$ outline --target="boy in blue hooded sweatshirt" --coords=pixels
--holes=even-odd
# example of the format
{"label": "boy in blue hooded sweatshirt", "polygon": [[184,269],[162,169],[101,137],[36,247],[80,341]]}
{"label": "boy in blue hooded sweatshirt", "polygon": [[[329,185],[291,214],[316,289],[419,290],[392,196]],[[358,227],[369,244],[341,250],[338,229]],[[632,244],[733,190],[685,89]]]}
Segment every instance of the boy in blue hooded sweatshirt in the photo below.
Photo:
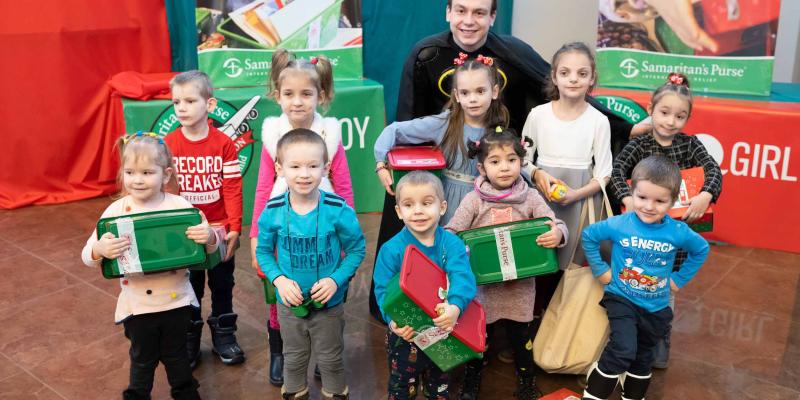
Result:
{"label": "boy in blue hooded sweatshirt", "polygon": [[[681,184],[680,171],[675,163],[663,156],[658,155],[646,158],[638,163],[632,172],[632,211],[589,226],[582,232],[583,247],[593,273],[605,285],[605,293],[601,303],[607,310],[610,328],[610,339],[597,363],[589,373],[583,399],[607,399],[613,391],[618,381],[622,380],[622,398],[629,400],[644,399],[652,375],[651,371],[655,356],[656,343],[667,333],[673,317],[672,310],[669,306],[670,290],[677,291],[690,281],[699,270],[709,252],[708,242],[682,222],[666,215],[678,197]],[[609,239],[613,245],[610,266],[600,257],[600,243]],[[686,250],[688,257],[678,272],[673,272],[673,265],[678,248]]]}
{"label": "boy in blue hooded sweatshirt", "polygon": [[310,352],[316,353],[322,380],[322,394],[324,399],[349,399],[349,391],[345,381],[343,361],[344,296],[350,279],[355,273],[365,255],[365,240],[355,213],[340,196],[319,190],[322,177],[327,175],[330,164],[325,143],[321,136],[307,129],[296,129],[285,134],[277,143],[276,173],[286,179],[290,191],[269,200],[258,222],[259,234],[256,255],[258,262],[267,278],[276,288],[279,299],[278,314],[284,345],[284,384],[281,390],[283,400],[304,400],[310,398],[306,376]]}
{"label": "boy in blue hooded sweatshirt", "polygon": [[447,208],[441,181],[431,173],[422,171],[412,171],[399,180],[396,187],[396,202],[395,211],[406,226],[382,246],[376,259],[374,271],[375,296],[383,317],[389,328],[387,335],[387,349],[390,374],[388,388],[388,400],[409,399],[409,390],[415,387],[421,375],[427,373],[425,384],[428,399],[449,399],[449,376],[442,371],[413,343],[414,331],[410,326],[397,326],[382,308],[389,281],[400,272],[406,247],[413,244],[446,272],[449,284],[446,301],[435,306],[439,316],[433,320],[434,325],[448,331],[452,330],[462,312],[476,294],[476,284],[464,243],[454,234],[444,230],[438,223]]}

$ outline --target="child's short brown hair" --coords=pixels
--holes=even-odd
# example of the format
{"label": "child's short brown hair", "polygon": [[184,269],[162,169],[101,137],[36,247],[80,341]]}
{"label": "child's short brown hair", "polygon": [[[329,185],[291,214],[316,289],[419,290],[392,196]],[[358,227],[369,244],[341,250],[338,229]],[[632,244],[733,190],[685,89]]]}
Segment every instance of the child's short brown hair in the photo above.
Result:
{"label": "child's short brown hair", "polygon": [[662,155],[652,155],[640,161],[634,168],[632,173],[631,188],[634,189],[639,181],[648,181],[655,185],[665,188],[669,190],[673,201],[678,198],[682,180],[680,170],[675,162]]}
{"label": "child's short brown hair", "polygon": [[431,173],[426,171],[411,171],[400,179],[397,183],[395,191],[397,201],[399,204],[401,197],[401,192],[404,186],[410,185],[415,186],[428,185],[433,186],[434,191],[439,201],[445,201],[444,192],[442,183],[440,179]]}
{"label": "child's short brown hair", "polygon": [[201,97],[206,100],[210,99],[214,97],[213,92],[214,91],[212,82],[207,74],[198,70],[191,70],[179,74],[172,78],[169,83],[170,89],[171,89],[176,85],[183,85],[191,83],[197,85],[198,91]]}
{"label": "child's short brown hair", "polygon": [[298,128],[290,131],[285,134],[278,140],[277,147],[276,163],[280,163],[281,156],[284,149],[290,145],[303,143],[304,144],[319,145],[323,150],[323,163],[327,164],[329,160],[328,150],[324,139],[317,133],[308,129],[302,128]]}

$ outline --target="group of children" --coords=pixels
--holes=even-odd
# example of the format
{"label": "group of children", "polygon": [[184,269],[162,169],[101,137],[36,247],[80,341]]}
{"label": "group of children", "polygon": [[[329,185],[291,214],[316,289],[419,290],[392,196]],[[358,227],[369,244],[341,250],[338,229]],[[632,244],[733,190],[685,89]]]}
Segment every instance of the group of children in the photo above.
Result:
{"label": "group of children", "polygon": [[[536,289],[534,277],[477,287],[464,244],[453,232],[496,224],[542,217],[550,218],[550,229],[535,240],[542,247],[558,249],[560,267],[587,261],[607,292],[601,304],[608,310],[611,338],[596,366],[590,372],[584,398],[606,399],[622,379],[624,399],[644,399],[657,343],[667,337],[671,320],[670,296],[694,276],[708,252],[708,244],[685,225],[665,215],[676,201],[681,180],[678,168],[703,166],[707,177],[701,194],[692,199],[685,220],[698,219],[721,191],[720,169],[697,140],[680,132],[692,110],[687,78],[676,74],[654,94],[650,108],[654,133],[633,139],[618,158],[611,160],[609,120],[585,101],[597,78],[592,52],[582,43],[564,45],[553,58],[549,90],[552,101],[531,110],[521,136],[508,129],[509,113],[501,102],[500,75],[491,57],[456,58],[450,105],[441,114],[388,125],[375,143],[376,173],[387,191],[396,195],[396,214],[405,227],[378,249],[374,270],[375,297],[381,305],[391,278],[399,272],[405,248],[411,243],[444,269],[449,283],[446,300],[437,306],[436,326],[450,332],[474,296],[486,309],[488,337],[503,320],[516,368],[518,399],[538,399],[530,340]],[[306,373],[311,353],[316,354],[324,399],[349,399],[343,364],[343,307],[349,282],[365,256],[365,241],[353,208],[353,193],[338,121],[319,115],[317,107],[327,107],[333,99],[331,63],[324,57],[301,59],[282,49],[274,54],[268,94],[281,106],[282,115],[265,120],[262,134],[263,148],[251,229],[252,266],[275,286],[278,298],[269,315],[270,383],[281,387],[282,399],[301,400],[309,397]],[[212,296],[211,328],[213,349],[225,364],[243,363],[245,355],[235,340],[236,316],[232,309],[234,254],[241,230],[241,177],[235,150],[229,138],[208,123],[206,115],[215,105],[211,83],[203,73],[192,71],[177,75],[171,83],[175,111],[182,127],[162,139],[152,134],[129,134],[120,140],[122,195],[103,212],[104,217],[158,210],[199,207],[205,222],[187,229],[186,236],[212,252],[219,244],[208,223],[224,223],[229,258],[207,273]],[[205,284],[205,271],[180,271],[122,277],[116,315],[131,343],[131,379],[123,399],[148,399],[158,361],[165,364],[174,399],[199,399],[192,368],[197,364],[203,323],[199,308]],[[388,327],[389,399],[410,399],[423,375],[427,399],[450,399],[450,379],[413,343],[414,329],[398,325],[382,312]],[[394,183],[385,161],[392,146],[435,142],[447,159],[441,180],[429,172],[413,171]],[[587,197],[600,196],[610,180],[613,194],[631,211],[579,230],[581,210]],[[131,247],[128,239],[92,233],[81,256],[87,265],[98,265],[103,258],[116,259]],[[657,291],[643,290],[620,279],[621,270],[633,265],[664,283]],[[467,362],[460,399],[478,399],[483,361]],[[601,240],[614,241],[610,266],[599,254]],[[689,254],[676,274],[672,267],[678,248]],[[176,177],[181,196],[166,192],[169,182]],[[565,194],[556,199],[551,193],[554,185],[565,185]],[[213,186],[193,185],[199,178]],[[633,177],[631,189],[624,181]]]}

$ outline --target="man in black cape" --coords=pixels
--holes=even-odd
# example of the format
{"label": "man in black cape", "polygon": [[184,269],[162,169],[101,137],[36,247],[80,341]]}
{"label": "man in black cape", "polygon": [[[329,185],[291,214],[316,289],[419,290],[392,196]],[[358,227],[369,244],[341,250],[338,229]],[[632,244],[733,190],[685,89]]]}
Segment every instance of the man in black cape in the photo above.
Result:
{"label": "man in black cape", "polygon": [[[520,133],[528,114],[533,107],[551,101],[545,95],[543,89],[551,71],[551,66],[530,45],[512,36],[496,34],[488,31],[496,15],[496,0],[449,0],[446,11],[450,30],[421,39],[407,57],[402,74],[396,120],[401,121],[440,113],[448,101],[451,87],[450,81],[454,70],[453,60],[462,52],[473,58],[481,55],[493,57],[503,79],[501,97],[510,114],[510,127]],[[591,97],[589,103],[605,114],[610,120],[612,153],[617,154],[627,142],[634,126],[614,114]],[[377,242],[376,257],[380,246],[401,230],[403,225],[394,212],[395,198],[387,193]],[[370,312],[378,321],[383,322],[372,289],[370,295]],[[555,284],[537,283],[544,299],[552,296]],[[537,308],[543,306],[537,294]],[[552,277],[556,284],[559,277]],[[553,286],[549,291],[546,286]]]}

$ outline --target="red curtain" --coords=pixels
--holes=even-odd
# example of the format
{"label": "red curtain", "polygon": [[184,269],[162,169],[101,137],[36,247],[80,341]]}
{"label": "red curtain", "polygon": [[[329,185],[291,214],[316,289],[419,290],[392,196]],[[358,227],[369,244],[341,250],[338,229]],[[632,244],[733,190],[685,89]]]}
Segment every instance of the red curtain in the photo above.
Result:
{"label": "red curtain", "polygon": [[2,147],[0,151],[0,208],[14,208],[32,204],[51,204],[94,197],[116,191],[115,180],[118,164],[113,146],[115,139],[125,132],[121,106],[106,81],[120,71],[165,72],[170,70],[170,46],[166,13],[163,0],[58,0],[16,1],[0,0],[0,7],[6,17],[0,26],[3,60],[0,64],[0,123],[2,127]]}

